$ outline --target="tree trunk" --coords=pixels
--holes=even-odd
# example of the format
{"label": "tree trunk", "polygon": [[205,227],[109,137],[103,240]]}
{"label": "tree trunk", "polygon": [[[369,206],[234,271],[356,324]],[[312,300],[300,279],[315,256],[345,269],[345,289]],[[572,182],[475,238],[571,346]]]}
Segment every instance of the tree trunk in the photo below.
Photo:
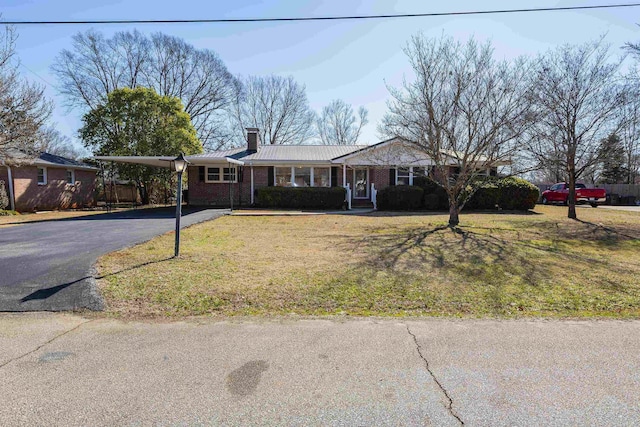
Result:
{"label": "tree trunk", "polygon": [[449,209],[449,215],[450,213],[449,222],[449,227],[456,227],[459,223],[459,210],[458,206],[454,203],[451,203]]}
{"label": "tree trunk", "polygon": [[149,203],[149,195],[147,190],[147,186],[144,183],[137,181],[136,182],[141,199],[141,204],[144,205],[148,205]]}
{"label": "tree trunk", "polygon": [[570,166],[568,171],[569,179],[569,183],[568,206],[568,218],[577,219],[576,208],[576,199],[575,180],[576,182],[575,175],[575,168]]}

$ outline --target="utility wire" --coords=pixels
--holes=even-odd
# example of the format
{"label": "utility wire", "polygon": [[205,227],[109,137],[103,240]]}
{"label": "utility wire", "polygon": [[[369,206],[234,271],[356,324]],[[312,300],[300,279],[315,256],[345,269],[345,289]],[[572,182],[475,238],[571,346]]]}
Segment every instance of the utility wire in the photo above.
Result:
{"label": "utility wire", "polygon": [[406,18],[454,16],[501,14],[517,13],[565,11],[622,8],[639,7],[640,3],[622,4],[555,7],[536,8],[506,9],[471,11],[404,14],[364,15],[311,17],[285,17],[263,18],[231,18],[209,19],[177,19],[155,20],[137,19],[125,20],[79,20],[57,21],[32,21],[24,20],[2,21],[0,23],[11,25],[68,25],[91,24],[178,24],[201,23],[239,23],[262,22],[285,22],[308,21],[327,21]]}

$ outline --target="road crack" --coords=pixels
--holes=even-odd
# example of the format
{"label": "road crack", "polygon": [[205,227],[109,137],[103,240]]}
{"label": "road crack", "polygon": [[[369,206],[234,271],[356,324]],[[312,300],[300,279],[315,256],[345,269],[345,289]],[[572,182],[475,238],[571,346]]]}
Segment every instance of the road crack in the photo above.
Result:
{"label": "road crack", "polygon": [[38,351],[49,344],[66,335],[73,332],[82,326],[88,323],[93,321],[95,319],[93,319],[82,322],[74,327],[59,334],[38,346],[34,349],[27,352],[19,356],[13,358],[1,364],[0,365],[0,370],[13,362],[17,361],[26,357]]}
{"label": "road crack", "polygon": [[451,416],[455,418],[461,425],[466,425],[463,421],[453,408],[453,401],[450,395],[443,385],[438,379],[435,375],[431,368],[428,360],[423,353],[422,348],[419,343],[415,334],[414,335],[406,323],[405,326],[408,333],[412,338],[416,346],[416,349],[419,356],[423,361],[425,365],[426,369],[447,400],[447,404],[445,406]]}

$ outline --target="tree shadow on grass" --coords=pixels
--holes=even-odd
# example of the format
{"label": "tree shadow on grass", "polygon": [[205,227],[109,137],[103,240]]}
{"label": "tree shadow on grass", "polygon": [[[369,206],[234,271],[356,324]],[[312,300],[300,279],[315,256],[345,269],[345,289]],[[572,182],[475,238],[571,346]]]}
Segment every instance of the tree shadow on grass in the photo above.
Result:
{"label": "tree shadow on grass", "polygon": [[407,228],[373,227],[367,230],[364,237],[347,239],[344,243],[345,247],[355,247],[368,254],[361,263],[368,268],[406,273],[425,274],[425,268],[437,272],[450,272],[473,281],[492,280],[517,277],[521,283],[533,285],[553,278],[552,270],[599,267],[624,272],[624,266],[615,265],[607,260],[572,246],[570,242],[576,239],[582,239],[610,246],[635,238],[632,234],[594,224],[581,222],[589,228],[580,230],[557,227],[530,227],[526,229],[487,227],[454,227],[440,226],[424,228],[419,226]]}

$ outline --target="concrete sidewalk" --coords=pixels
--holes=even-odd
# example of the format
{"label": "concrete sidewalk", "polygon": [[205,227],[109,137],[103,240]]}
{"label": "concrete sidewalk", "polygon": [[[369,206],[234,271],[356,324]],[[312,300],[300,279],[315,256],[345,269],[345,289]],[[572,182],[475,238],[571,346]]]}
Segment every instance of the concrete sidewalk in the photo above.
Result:
{"label": "concrete sidewalk", "polygon": [[171,323],[131,323],[58,314],[5,314],[0,316],[0,425],[438,425],[639,425],[640,419],[640,322],[419,320],[199,320]]}

